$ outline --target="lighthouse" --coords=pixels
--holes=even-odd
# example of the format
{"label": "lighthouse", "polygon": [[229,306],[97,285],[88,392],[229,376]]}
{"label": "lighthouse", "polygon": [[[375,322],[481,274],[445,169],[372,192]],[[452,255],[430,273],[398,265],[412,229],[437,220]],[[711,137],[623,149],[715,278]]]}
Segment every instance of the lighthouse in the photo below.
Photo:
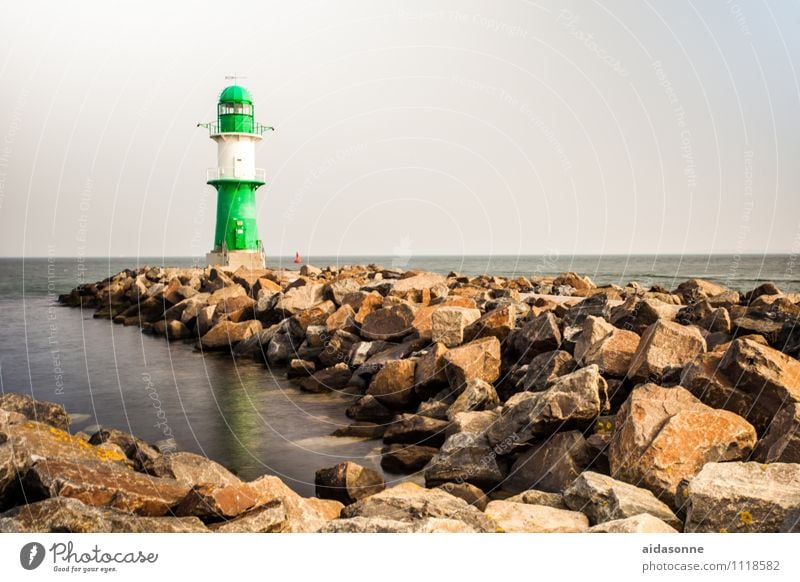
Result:
{"label": "lighthouse", "polygon": [[243,266],[250,269],[263,268],[265,264],[265,253],[256,222],[256,190],[265,183],[265,169],[255,167],[255,146],[266,132],[275,129],[255,122],[253,99],[248,90],[237,84],[225,88],[219,96],[216,122],[199,124],[209,130],[210,138],[216,142],[218,150],[217,165],[207,170],[207,183],[215,188],[217,193],[216,219],[213,249],[207,255],[207,264],[233,270]]}

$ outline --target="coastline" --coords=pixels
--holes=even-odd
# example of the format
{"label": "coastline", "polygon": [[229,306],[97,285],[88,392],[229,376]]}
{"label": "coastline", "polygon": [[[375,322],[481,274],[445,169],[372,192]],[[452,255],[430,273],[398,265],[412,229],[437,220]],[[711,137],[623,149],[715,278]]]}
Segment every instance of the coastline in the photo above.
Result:
{"label": "coastline", "polygon": [[[299,271],[142,268],[82,286],[59,298],[63,304],[95,309],[95,315],[175,341],[198,342],[198,348],[255,360],[282,370],[307,393],[336,391],[353,399],[347,411],[354,423],[339,434],[384,439],[383,469],[422,474],[427,488],[405,483],[385,489],[383,476],[353,463],[318,468],[317,493],[327,499],[301,498],[273,476],[245,483],[212,461],[186,453],[162,452],[130,435],[69,437],[70,448],[110,449],[118,456],[112,459],[78,458],[79,462],[159,483],[166,492],[154,502],[162,513],[132,505],[138,519],[183,520],[184,527],[250,531],[793,531],[800,509],[797,485],[785,484],[800,469],[796,437],[798,393],[797,339],[794,331],[800,297],[765,284],[746,295],[700,279],[684,282],[674,289],[602,286],[574,273],[538,278],[447,275],[371,266],[319,269],[306,265]],[[44,468],[12,456],[16,474],[43,497],[41,515],[86,514],[109,505],[107,496],[73,495],[83,506],[65,500],[63,482],[48,482]],[[734,479],[757,489],[760,482],[797,500],[789,508],[762,496],[734,505],[721,484]],[[51,430],[17,417],[6,421],[11,442],[38,442],[31,435]],[[20,527],[23,506],[0,518],[0,530]],[[78,478],[66,490],[97,492],[100,484]],[[34,457],[76,463],[63,449]],[[234,491],[253,503],[223,506]],[[167,526],[139,522],[140,531]]]}

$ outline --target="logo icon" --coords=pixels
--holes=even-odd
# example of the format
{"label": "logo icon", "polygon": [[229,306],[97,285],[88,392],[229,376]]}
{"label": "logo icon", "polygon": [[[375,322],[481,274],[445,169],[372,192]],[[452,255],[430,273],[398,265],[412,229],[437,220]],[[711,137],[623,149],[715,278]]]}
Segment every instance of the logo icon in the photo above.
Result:
{"label": "logo icon", "polygon": [[37,542],[30,542],[23,546],[20,552],[20,562],[23,568],[27,570],[33,570],[40,566],[45,557],[45,549],[43,545]]}

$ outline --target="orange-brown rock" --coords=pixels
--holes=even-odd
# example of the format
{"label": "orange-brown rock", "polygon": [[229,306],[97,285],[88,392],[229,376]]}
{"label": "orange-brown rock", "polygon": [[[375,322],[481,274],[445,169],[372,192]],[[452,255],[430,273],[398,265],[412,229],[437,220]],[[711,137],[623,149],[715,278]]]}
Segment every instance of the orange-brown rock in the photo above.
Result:
{"label": "orange-brown rock", "polygon": [[165,515],[183,499],[190,489],[174,480],[144,475],[117,463],[90,461],[76,462],[56,459],[37,461],[26,474],[24,488],[32,494],[48,497],[68,497],[77,499],[88,505],[99,507],[111,507],[139,515],[155,516]]}
{"label": "orange-brown rock", "polygon": [[505,305],[487,312],[477,320],[469,325],[464,331],[464,340],[468,342],[477,339],[490,336],[495,337],[502,342],[506,339],[514,328],[516,320],[516,308],[512,305]]}
{"label": "orange-brown rock", "polygon": [[412,325],[422,339],[427,340],[431,340],[432,334],[432,315],[435,311],[444,307],[461,307],[473,309],[477,308],[475,301],[467,297],[455,296],[449,296],[438,300],[435,304],[424,305],[417,310]]}
{"label": "orange-brown rock", "polygon": [[751,453],[756,442],[755,429],[744,419],[728,411],[711,409],[682,387],[666,388],[652,384],[644,384],[635,388],[618,413],[615,423],[616,430],[611,440],[608,456],[613,477],[650,490],[666,504],[674,504],[677,487],[682,479],[691,478],[708,462],[734,461],[746,458]]}
{"label": "orange-brown rock", "polygon": [[203,349],[212,350],[222,350],[229,349],[238,343],[247,339],[254,333],[261,331],[262,327],[260,321],[252,320],[239,323],[235,323],[230,321],[221,321],[211,328],[206,334],[201,337],[200,342]]}
{"label": "orange-brown rock", "polygon": [[443,356],[446,366],[446,373],[450,387],[454,390],[460,390],[469,379],[477,378],[489,383],[495,382],[500,376],[501,353],[499,340],[493,337],[479,339],[450,350]]}
{"label": "orange-brown rock", "polygon": [[584,365],[590,365],[594,364],[598,366],[602,374],[615,377],[622,378],[626,376],[640,341],[640,337],[632,331],[614,329],[614,331],[589,349],[585,354],[583,358]]}
{"label": "orange-brown rock", "polygon": [[706,344],[704,338],[696,328],[683,326],[677,323],[659,319],[645,330],[630,364],[629,376],[638,381],[652,381],[662,383],[677,383],[683,368],[690,363],[700,354],[706,352]]}
{"label": "orange-brown rock", "polygon": [[406,303],[401,303],[372,311],[363,320],[361,334],[365,338],[373,340],[397,340],[413,332],[412,324],[415,314],[414,309]]}
{"label": "orange-brown rock", "polygon": [[414,395],[415,367],[417,362],[411,358],[401,360],[392,360],[385,363],[372,380],[367,391],[367,395],[372,395],[383,405],[394,408],[402,408],[410,403]]}

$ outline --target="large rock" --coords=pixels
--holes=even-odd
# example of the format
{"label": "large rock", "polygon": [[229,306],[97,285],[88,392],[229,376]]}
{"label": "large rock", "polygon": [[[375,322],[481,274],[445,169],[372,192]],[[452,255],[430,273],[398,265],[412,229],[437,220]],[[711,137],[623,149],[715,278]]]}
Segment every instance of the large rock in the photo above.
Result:
{"label": "large rock", "polygon": [[433,446],[440,446],[444,443],[446,430],[448,422],[414,414],[400,414],[387,428],[384,434],[384,443],[389,444],[397,443],[402,444],[413,444]]}
{"label": "large rock", "polygon": [[0,409],[21,414],[30,420],[49,425],[62,430],[67,430],[71,420],[64,407],[54,403],[35,400],[30,396],[11,392],[0,394]]}
{"label": "large rock", "polygon": [[665,303],[656,299],[648,298],[643,299],[637,296],[633,295],[622,304],[610,310],[610,321],[615,327],[633,332],[642,335],[646,328],[659,321],[673,321],[681,307]]}
{"label": "large rock", "polygon": [[0,533],[196,533],[208,533],[207,527],[196,517],[142,517],[106,507],[100,508],[85,504],[77,499],[65,497],[56,497],[25,505],[20,505],[0,515]]}
{"label": "large rock", "polygon": [[325,499],[332,499],[348,505],[385,489],[385,484],[381,475],[373,470],[365,468],[353,462],[344,462],[332,467],[318,470],[315,475],[316,496]]}
{"label": "large rock", "polygon": [[348,506],[342,510],[341,518],[365,517],[370,518],[376,517],[405,522],[412,522],[427,518],[455,519],[462,522],[479,532],[495,532],[495,526],[489,518],[477,509],[464,501],[439,489],[426,489],[407,481]]}
{"label": "large rock", "polygon": [[463,344],[465,337],[465,328],[470,324],[480,318],[480,311],[477,309],[473,309],[462,307],[443,307],[433,312],[431,318],[431,337],[433,342],[440,342],[444,344],[448,347],[453,347]]}
{"label": "large rock", "polygon": [[550,310],[540,314],[522,325],[513,335],[513,343],[520,356],[520,361],[524,363],[529,361],[538,354],[559,349],[562,341],[562,336],[557,317]]}
{"label": "large rock", "polygon": [[724,354],[717,352],[708,352],[697,357],[683,370],[680,380],[680,385],[684,387],[704,403],[713,408],[719,408],[728,410],[748,419],[755,426],[758,431],[763,433],[772,421],[773,415],[766,416],[756,405],[757,394],[751,394],[739,388],[721,369],[721,362]]}
{"label": "large rock", "polygon": [[261,331],[262,327],[260,322],[256,320],[245,321],[240,323],[236,323],[226,320],[220,322],[210,329],[206,334],[201,337],[200,342],[203,349],[210,350],[226,350],[230,349],[237,344],[245,340],[255,333]]}
{"label": "large rock", "polygon": [[346,363],[339,363],[334,366],[318,371],[300,381],[300,388],[309,392],[323,392],[333,390],[338,390],[346,386],[350,380],[352,374]]}
{"label": "large rock", "polygon": [[608,335],[589,349],[583,356],[584,365],[597,365],[601,373],[605,375],[620,378],[626,377],[641,339],[637,334],[631,331],[615,329]]}
{"label": "large rock", "polygon": [[276,303],[275,308],[288,316],[301,312],[319,303],[324,300],[324,284],[309,284],[301,286],[293,287],[285,292]]}
{"label": "large rock", "polygon": [[513,395],[504,405],[499,419],[488,428],[487,433],[490,443],[494,446],[517,446],[570,425],[580,425],[590,423],[608,407],[607,383],[600,374],[597,366],[589,366],[557,379],[547,390],[540,392],[524,392]]}
{"label": "large rock", "polygon": [[415,312],[411,306],[405,303],[400,303],[372,311],[364,318],[360,334],[367,339],[392,341],[400,339],[414,331],[412,324]]}
{"label": "large rock", "polygon": [[462,392],[458,396],[453,403],[447,410],[447,418],[452,421],[458,414],[471,411],[492,410],[500,405],[499,399],[497,393],[492,385],[479,379],[472,379],[467,381]]}
{"label": "large rock", "polygon": [[434,395],[443,386],[447,384],[446,367],[446,362],[444,357],[448,350],[442,343],[435,343],[428,347],[416,360],[415,375],[414,383],[416,392],[423,397]]}
{"label": "large rock", "polygon": [[517,503],[524,503],[534,505],[541,505],[566,510],[570,509],[565,503],[561,494],[530,489],[505,499],[505,501]]}
{"label": "large rock", "polygon": [[337,305],[342,306],[345,298],[349,293],[359,292],[361,284],[358,280],[351,278],[345,278],[330,282],[328,285],[328,290],[334,301]]}
{"label": "large rock", "polygon": [[393,408],[403,408],[410,404],[414,396],[415,366],[415,360],[408,359],[404,360],[393,360],[386,363],[374,377],[369,386],[367,393],[373,396],[384,405]]}
{"label": "large rock", "polygon": [[497,456],[491,448],[485,436],[467,433],[457,433],[447,438],[440,450],[432,459],[425,470],[425,476],[426,486],[431,487],[448,482],[467,482],[482,488],[492,488],[501,482],[505,476],[504,467],[498,461]]}
{"label": "large rock", "polygon": [[686,532],[779,532],[800,531],[800,465],[780,463],[766,465],[757,463],[712,463],[707,464],[689,483],[686,490],[687,512],[685,527]]}
{"label": "large rock", "polygon": [[315,531],[322,527],[326,522],[339,516],[343,504],[332,500],[308,499],[303,498],[286,486],[279,478],[271,476],[263,476],[251,482],[218,486],[201,486],[192,489],[175,511],[177,515],[193,515],[207,519],[223,519],[236,518],[256,509],[276,501],[282,502],[287,516],[286,522],[282,525],[280,531],[305,532]]}
{"label": "large rock", "polygon": [[388,421],[392,419],[394,415],[392,411],[383,405],[373,396],[369,395],[365,395],[352,405],[346,409],[346,415],[354,420],[380,423]]}
{"label": "large rock", "polygon": [[589,528],[588,533],[679,533],[679,529],[676,529],[660,519],[652,515],[644,513],[621,519],[604,522]]}
{"label": "large rock", "polygon": [[381,467],[386,471],[391,473],[406,474],[414,473],[424,468],[438,451],[435,447],[415,445],[391,444],[381,450]]}
{"label": "large rock", "polygon": [[460,307],[472,310],[476,310],[477,306],[475,301],[466,297],[452,296],[439,299],[434,303],[423,305],[417,309],[412,325],[422,340],[430,341],[432,337],[432,317],[435,312],[446,307]]}
{"label": "large rock", "polygon": [[755,429],[744,419],[728,411],[711,409],[682,387],[666,388],[646,383],[635,388],[618,413],[615,424],[617,428],[612,437],[608,452],[612,477],[647,488],[663,501],[669,504],[673,503],[677,487],[681,479],[693,477],[707,462],[740,460],[751,454],[756,441]]}
{"label": "large rock", "polygon": [[561,377],[574,371],[577,366],[576,362],[572,355],[565,351],[561,350],[546,352],[538,355],[531,360],[521,381],[521,388],[526,391],[541,391],[546,389],[552,382]]}
{"label": "large rock", "polygon": [[139,515],[152,516],[165,515],[185,497],[190,488],[174,480],[148,476],[134,471],[116,463],[89,461],[77,462],[61,460],[42,460],[35,463],[27,473],[25,479],[25,490],[31,494],[46,497],[70,497],[96,507],[111,507]]}
{"label": "large rock", "polygon": [[583,321],[581,331],[576,339],[573,354],[576,360],[582,365],[584,356],[591,348],[613,332],[616,328],[601,317],[589,315]]}
{"label": "large rock", "polygon": [[505,490],[516,493],[531,489],[560,493],[577,478],[592,460],[589,448],[582,433],[578,431],[569,431],[556,434],[518,457],[509,471],[509,478],[502,484]]}
{"label": "large rock", "polygon": [[736,339],[725,353],[720,365],[721,370],[735,381],[737,389],[744,391],[755,396],[754,409],[765,419],[774,417],[782,407],[792,403],[800,403],[800,362],[776,350],[749,339]]}
{"label": "large rock", "polygon": [[629,518],[642,514],[649,514],[667,523],[674,528],[682,528],[682,524],[669,507],[654,496],[652,492],[598,473],[585,471],[563,492],[564,501],[572,509],[586,514],[593,525],[614,520]]}
{"label": "large rock", "polygon": [[[94,445],[116,445],[123,454],[132,462],[135,469],[139,471],[148,472],[153,462],[161,456],[161,452],[156,448],[138,437],[117,429],[101,427],[89,437],[88,443]],[[106,460],[113,449],[99,446],[95,450],[102,451],[106,459],[96,459],[98,460]]]}
{"label": "large rock", "polygon": [[499,413],[495,410],[478,411],[460,412],[454,416],[446,431],[447,436],[458,433],[484,434],[489,427],[498,419]]}
{"label": "large rock", "polygon": [[158,456],[148,467],[148,472],[159,477],[170,478],[190,487],[204,485],[223,485],[240,483],[240,479],[234,475],[223,466],[203,456],[188,452],[174,452]]}
{"label": "large rock", "polygon": [[727,287],[702,279],[696,278],[685,281],[679,284],[674,293],[680,295],[688,302],[694,300],[712,297],[729,291]]}
{"label": "large rock", "polygon": [[444,355],[445,369],[450,387],[455,391],[460,391],[470,379],[479,379],[491,384],[498,379],[500,375],[501,353],[499,340],[494,337],[480,339],[450,350]]}
{"label": "large rock", "polygon": [[481,489],[469,483],[463,482],[447,482],[436,487],[450,494],[460,498],[482,511],[484,510],[489,501],[487,497]]}
{"label": "large rock", "polygon": [[683,368],[706,350],[705,340],[697,329],[683,326],[674,322],[659,320],[645,330],[630,364],[629,376],[638,381],[651,381],[661,383],[677,383]]}
{"label": "large rock", "polygon": [[517,532],[530,533],[566,533],[583,532],[589,529],[588,519],[582,513],[545,506],[496,500],[489,503],[485,510],[486,515],[496,523],[498,531],[513,533]]}

